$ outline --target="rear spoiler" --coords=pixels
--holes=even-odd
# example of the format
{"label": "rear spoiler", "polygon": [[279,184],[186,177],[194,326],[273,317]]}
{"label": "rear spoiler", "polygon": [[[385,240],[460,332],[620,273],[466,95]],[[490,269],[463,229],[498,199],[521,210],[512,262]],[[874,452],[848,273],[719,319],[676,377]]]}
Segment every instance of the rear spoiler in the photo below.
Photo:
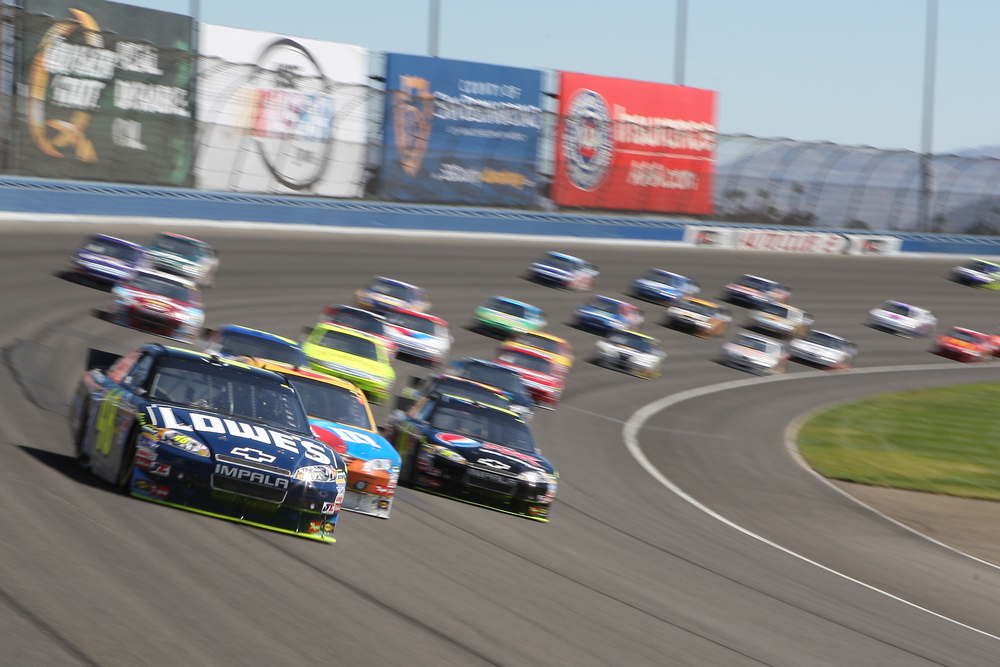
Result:
{"label": "rear spoiler", "polygon": [[106,370],[118,360],[122,356],[110,352],[89,348],[86,364],[86,370],[90,370],[97,369],[102,371]]}

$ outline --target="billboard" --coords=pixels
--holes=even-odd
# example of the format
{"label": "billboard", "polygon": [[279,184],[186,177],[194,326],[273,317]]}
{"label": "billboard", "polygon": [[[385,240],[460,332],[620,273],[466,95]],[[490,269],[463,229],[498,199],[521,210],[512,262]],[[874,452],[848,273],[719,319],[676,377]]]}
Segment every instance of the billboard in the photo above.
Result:
{"label": "billboard", "polygon": [[556,168],[552,191],[552,201],[563,206],[708,215],[713,212],[713,185],[716,138],[716,94],[712,91],[669,85],[560,72],[560,113],[556,141]]}
{"label": "billboard", "polygon": [[23,49],[22,68],[18,75],[22,109],[15,122],[13,146],[7,159],[13,173],[42,177],[185,186],[190,185],[194,128],[191,89],[193,81],[192,21],[190,17],[99,0],[25,0],[20,32]]}
{"label": "billboard", "polygon": [[388,54],[387,64],[383,160],[379,172],[379,195],[384,198],[398,201],[533,206],[536,190],[536,159],[543,118],[541,106],[541,71],[419,56]]}
{"label": "billboard", "polygon": [[197,98],[200,133],[195,178],[200,189],[263,193],[321,195],[335,197],[359,197],[364,190],[367,130],[368,78],[369,52],[362,47],[202,23],[199,34],[200,53]]}

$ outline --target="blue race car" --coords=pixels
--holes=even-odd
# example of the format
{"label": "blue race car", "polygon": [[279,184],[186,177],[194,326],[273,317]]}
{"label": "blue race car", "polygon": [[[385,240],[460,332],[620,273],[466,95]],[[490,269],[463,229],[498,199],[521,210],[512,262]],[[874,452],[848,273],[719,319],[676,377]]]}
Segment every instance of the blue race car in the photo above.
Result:
{"label": "blue race car", "polygon": [[599,274],[597,267],[582,259],[561,253],[555,252],[547,252],[538,260],[528,266],[527,279],[542,285],[550,286],[566,290],[579,291],[591,291]]}
{"label": "blue race car", "polygon": [[644,322],[644,317],[639,309],[629,303],[603,296],[593,296],[584,304],[575,309],[572,325],[580,329],[604,335],[611,332],[625,330],[638,331]]}
{"label": "blue race car", "polygon": [[669,305],[676,299],[700,294],[700,286],[694,281],[684,276],[659,269],[651,269],[630,284],[629,293],[634,297],[641,300],[665,306]]}
{"label": "blue race car", "polygon": [[71,404],[70,422],[78,461],[95,475],[135,497],[207,515],[322,541],[332,542],[347,483],[346,463],[335,451],[315,439],[298,393],[278,374],[200,353],[149,344],[120,357],[93,351]]}
{"label": "blue race car", "polygon": [[550,462],[542,457],[536,446],[529,425],[514,412],[447,395],[435,394],[417,402],[407,414],[397,413],[385,428],[402,459],[401,481],[420,490],[540,521],[547,521],[558,483],[558,474]]}
{"label": "blue race car", "polygon": [[237,359],[241,357],[249,357],[286,364],[298,368],[308,368],[309,364],[298,343],[290,339],[266,332],[237,325],[227,324],[213,330],[207,331],[202,344],[203,349],[210,354],[216,354],[229,359]]}
{"label": "blue race car", "polygon": [[92,282],[103,286],[130,280],[134,277],[139,269],[151,268],[150,261],[142,246],[120,239],[100,234],[95,234],[88,237],[72,254],[63,277],[78,282]]}

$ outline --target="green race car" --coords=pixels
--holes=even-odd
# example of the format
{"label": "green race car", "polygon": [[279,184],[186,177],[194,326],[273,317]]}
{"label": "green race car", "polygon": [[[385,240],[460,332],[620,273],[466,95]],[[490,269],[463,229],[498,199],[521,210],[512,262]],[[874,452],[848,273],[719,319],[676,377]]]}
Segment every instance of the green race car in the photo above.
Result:
{"label": "green race car", "polygon": [[544,314],[539,308],[510,298],[495,296],[489,299],[474,311],[473,320],[473,329],[489,335],[496,335],[506,338],[516,334],[531,331],[542,331],[546,325]]}
{"label": "green race car", "polygon": [[313,370],[355,383],[373,403],[385,403],[390,395],[396,375],[390,364],[389,354],[384,344],[375,337],[356,330],[330,323],[319,323],[307,332],[302,348]]}

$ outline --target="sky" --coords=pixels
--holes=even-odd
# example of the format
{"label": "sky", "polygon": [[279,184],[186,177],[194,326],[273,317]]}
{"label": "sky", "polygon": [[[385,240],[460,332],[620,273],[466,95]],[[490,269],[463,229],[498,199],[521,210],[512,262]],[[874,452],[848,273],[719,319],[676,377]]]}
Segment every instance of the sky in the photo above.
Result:
{"label": "sky", "polygon": [[[684,84],[717,91],[719,132],[900,149],[920,150],[921,139],[927,0],[688,0]],[[677,0],[504,0],[441,0],[440,57],[546,70],[557,70],[674,84]],[[932,152],[948,153],[1000,144],[1000,3],[996,0],[940,0],[938,12],[936,79]],[[429,0],[200,0],[200,19],[204,22],[353,44],[375,51],[428,55]],[[190,13],[190,0],[137,0],[126,3],[185,14]]]}

